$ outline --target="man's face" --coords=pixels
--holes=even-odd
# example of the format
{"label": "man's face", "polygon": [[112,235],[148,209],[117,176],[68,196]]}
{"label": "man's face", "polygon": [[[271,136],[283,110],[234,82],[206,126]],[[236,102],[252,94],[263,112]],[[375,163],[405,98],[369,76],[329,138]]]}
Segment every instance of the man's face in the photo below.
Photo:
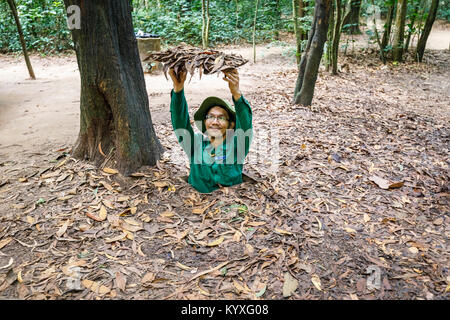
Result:
{"label": "man's face", "polygon": [[231,129],[234,128],[234,122],[230,122],[229,116],[226,110],[218,106],[216,106],[211,108],[208,112],[206,116],[205,121],[206,132],[208,136],[220,138],[218,137],[225,137],[227,129]]}

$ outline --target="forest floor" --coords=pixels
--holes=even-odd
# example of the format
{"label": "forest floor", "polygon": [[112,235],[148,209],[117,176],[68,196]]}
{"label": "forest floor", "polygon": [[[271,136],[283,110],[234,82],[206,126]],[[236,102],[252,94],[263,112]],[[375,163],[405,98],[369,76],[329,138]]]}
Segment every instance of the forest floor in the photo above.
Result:
{"label": "forest floor", "polygon": [[[374,51],[360,38],[361,45],[341,55],[339,76],[333,76],[322,69],[318,79],[312,107],[301,107],[290,104],[297,74],[290,44],[278,43],[257,47],[257,63],[250,62],[239,69],[242,91],[252,107],[254,115],[254,140],[245,168],[255,180],[208,194],[199,194],[182,179],[188,172],[188,164],[171,129],[169,109],[171,83],[161,74],[145,74],[152,117],[157,134],[166,151],[156,167],[144,167],[131,177],[124,177],[112,170],[113,162],[99,168],[69,156],[79,129],[79,76],[75,56],[43,57],[32,55],[37,81],[28,80],[22,59],[0,55],[0,295],[0,299],[437,299],[449,299],[450,285],[448,239],[449,233],[449,187],[450,54],[449,50],[427,50],[423,63],[381,64]],[[192,113],[208,94],[230,99],[226,83],[217,76],[197,76],[184,89]],[[222,50],[252,57],[252,47],[222,47]]]}

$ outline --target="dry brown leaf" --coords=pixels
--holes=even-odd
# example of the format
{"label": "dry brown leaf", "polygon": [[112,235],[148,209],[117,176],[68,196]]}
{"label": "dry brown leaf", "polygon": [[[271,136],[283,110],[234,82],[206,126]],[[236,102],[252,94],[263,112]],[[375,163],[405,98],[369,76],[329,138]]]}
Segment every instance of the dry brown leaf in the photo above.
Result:
{"label": "dry brown leaf", "polygon": [[9,259],[9,261],[6,265],[2,266],[0,266],[0,270],[2,269],[6,269],[8,268],[13,264],[14,260],[12,257]]}
{"label": "dry brown leaf", "polygon": [[27,216],[26,219],[29,224],[34,224],[35,223],[35,219],[33,217],[29,216]]}
{"label": "dry brown leaf", "polygon": [[240,285],[242,284],[238,281],[234,279],[233,280],[233,284],[236,289],[238,293],[243,292],[248,292],[249,290],[245,287],[243,286],[245,285]]}
{"label": "dry brown leaf", "polygon": [[433,221],[433,224],[439,226],[443,224],[444,220],[444,219],[445,218],[441,217]]}
{"label": "dry brown leaf", "polygon": [[278,233],[286,235],[293,235],[293,233],[279,228],[275,228],[275,231]]}
{"label": "dry brown leaf", "polygon": [[316,288],[320,291],[322,291],[320,278],[316,275],[314,274],[313,276],[312,274],[311,281]]}
{"label": "dry brown leaf", "polygon": [[176,264],[176,266],[183,270],[188,271],[192,271],[193,269],[194,268],[184,265],[181,263],[177,261]]}
{"label": "dry brown leaf", "polygon": [[42,175],[41,178],[42,179],[47,179],[55,177],[60,175],[61,171],[59,170],[57,170],[57,171]]}
{"label": "dry brown leaf", "polygon": [[102,200],[103,205],[110,209],[115,209],[115,207],[109,200],[103,199],[105,200]]}
{"label": "dry brown leaf", "polygon": [[165,181],[154,181],[153,183],[155,187],[162,188],[164,187],[169,186],[169,183]]}
{"label": "dry brown leaf", "polygon": [[110,291],[111,290],[107,287],[103,285],[100,285],[98,282],[85,279],[85,280],[82,281],[82,284],[88,289],[96,293],[103,294],[109,293]]}
{"label": "dry brown leaf", "polygon": [[208,247],[217,246],[221,244],[224,240],[224,238],[222,235],[221,237],[215,240],[208,243],[207,245]]}
{"label": "dry brown leaf", "polygon": [[386,189],[384,190],[398,188],[402,187],[404,183],[402,182],[395,182],[393,183],[387,180],[375,175],[373,175],[368,179],[373,182],[377,185],[382,189]]}
{"label": "dry brown leaf", "polygon": [[200,215],[204,213],[207,208],[207,207],[203,208],[194,208],[192,211],[193,214],[198,214]]}
{"label": "dry brown leaf", "polygon": [[346,227],[344,228],[346,232],[354,234],[358,232],[357,231],[349,227]]}
{"label": "dry brown leaf", "polygon": [[105,167],[104,169],[103,167],[103,172],[110,174],[116,174],[119,172],[116,170],[111,168]]}
{"label": "dry brown leaf", "polygon": [[123,220],[125,221],[125,222],[131,225],[142,227],[142,223],[131,218],[127,218]]}
{"label": "dry brown leaf", "polygon": [[107,212],[106,207],[102,205],[99,212],[99,217],[100,221],[102,221],[106,220],[107,216]]}
{"label": "dry brown leaf", "polygon": [[113,187],[108,183],[102,180],[99,182],[99,183],[105,187],[108,191],[112,191],[113,189]]}
{"label": "dry brown leaf", "polygon": [[125,291],[126,285],[127,280],[125,274],[124,276],[121,272],[117,271],[115,274],[115,279],[117,288],[118,288],[123,292]]}
{"label": "dry brown leaf", "polygon": [[10,238],[6,238],[2,240],[0,240],[0,249],[1,249],[10,243],[13,239],[12,237],[8,237]]}
{"label": "dry brown leaf", "polygon": [[66,220],[65,222],[56,233],[57,236],[60,237],[66,232],[68,227],[71,222],[70,220]]}
{"label": "dry brown leaf", "polygon": [[155,274],[151,272],[149,272],[145,274],[141,281],[142,284],[147,284],[153,282],[155,279]]}
{"label": "dry brown leaf", "polygon": [[246,225],[250,226],[255,227],[261,226],[266,224],[266,222],[262,221],[260,222],[250,222]]}
{"label": "dry brown leaf", "polygon": [[128,223],[124,221],[121,221],[119,228],[126,232],[126,231],[131,232],[136,232],[143,229],[141,226],[142,225],[133,225]]}
{"label": "dry brown leaf", "polygon": [[233,241],[240,242],[241,234],[242,236],[241,232],[238,231],[237,230],[233,236]]}
{"label": "dry brown leaf", "polygon": [[169,218],[174,216],[174,213],[170,211],[166,211],[162,213],[159,215],[163,217],[167,217]]}
{"label": "dry brown leaf", "polygon": [[127,233],[123,232],[122,234],[113,238],[107,238],[106,237],[105,242],[108,243],[124,240],[126,237],[127,239]]}
{"label": "dry brown leaf", "polygon": [[203,240],[207,235],[213,231],[212,229],[206,229],[204,230],[197,235],[196,238],[198,240]]}
{"label": "dry brown leaf", "polygon": [[411,247],[407,249],[409,250],[409,251],[414,254],[416,254],[420,251],[415,247]]}
{"label": "dry brown leaf", "polygon": [[287,272],[284,274],[283,293],[283,297],[289,297],[295,292],[299,285],[298,280],[293,277],[292,276],[289,272]]}

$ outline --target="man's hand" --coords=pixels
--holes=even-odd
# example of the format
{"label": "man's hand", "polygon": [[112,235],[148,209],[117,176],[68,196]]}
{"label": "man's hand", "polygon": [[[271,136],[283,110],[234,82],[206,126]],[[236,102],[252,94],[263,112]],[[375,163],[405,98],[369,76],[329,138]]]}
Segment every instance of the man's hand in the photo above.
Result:
{"label": "man's hand", "polygon": [[235,101],[239,100],[240,96],[241,98],[241,93],[239,87],[239,75],[237,69],[233,69],[229,71],[223,71],[224,75],[226,76],[222,79],[228,82],[229,88],[232,95]]}
{"label": "man's hand", "polygon": [[172,68],[169,70],[169,74],[172,79],[173,83],[173,88],[176,93],[181,91],[184,87],[184,83],[186,79],[187,73],[186,71],[180,71],[178,74],[180,80],[178,80],[176,76],[173,68]]}

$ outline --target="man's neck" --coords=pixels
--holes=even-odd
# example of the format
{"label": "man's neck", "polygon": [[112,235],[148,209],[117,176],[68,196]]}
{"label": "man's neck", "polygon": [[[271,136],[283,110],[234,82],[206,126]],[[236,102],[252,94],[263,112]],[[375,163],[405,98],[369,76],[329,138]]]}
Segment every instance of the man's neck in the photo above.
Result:
{"label": "man's neck", "polygon": [[224,137],[210,137],[210,143],[214,146],[212,147],[216,148],[222,144],[226,138]]}

